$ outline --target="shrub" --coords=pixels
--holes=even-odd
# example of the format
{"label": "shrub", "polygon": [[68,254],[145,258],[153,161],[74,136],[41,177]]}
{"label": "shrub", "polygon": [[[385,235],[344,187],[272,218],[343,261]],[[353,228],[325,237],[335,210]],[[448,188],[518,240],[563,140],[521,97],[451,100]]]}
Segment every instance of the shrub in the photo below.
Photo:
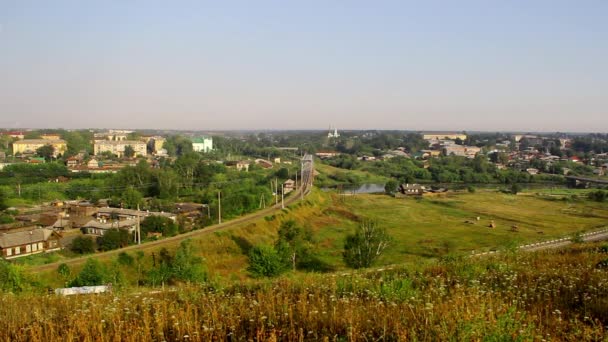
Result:
{"label": "shrub", "polygon": [[95,244],[94,240],[90,237],[86,236],[77,236],[72,242],[70,250],[74,252],[80,254],[86,254],[93,253],[95,250]]}
{"label": "shrub", "polygon": [[344,248],[343,257],[344,262],[349,266],[353,268],[361,268],[370,267],[390,244],[391,239],[384,228],[377,227],[376,223],[366,222],[360,225],[355,233],[347,236]]}
{"label": "shrub", "polygon": [[88,286],[103,285],[107,280],[106,269],[102,266],[98,260],[89,258],[86,262],[83,268],[80,272],[75,279],[70,282],[69,286]]}
{"label": "shrub", "polygon": [[271,277],[279,275],[287,269],[280,255],[273,247],[265,245],[260,245],[252,248],[249,253],[249,264],[248,271],[255,277]]}

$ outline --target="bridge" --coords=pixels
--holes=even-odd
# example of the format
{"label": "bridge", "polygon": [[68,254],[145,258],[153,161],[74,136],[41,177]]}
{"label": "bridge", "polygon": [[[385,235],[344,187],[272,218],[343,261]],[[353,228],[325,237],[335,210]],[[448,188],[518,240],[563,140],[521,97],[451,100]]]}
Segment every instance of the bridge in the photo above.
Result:
{"label": "bridge", "polygon": [[586,188],[590,186],[590,184],[593,184],[608,185],[608,180],[604,179],[591,178],[572,176],[566,176],[567,181],[569,186],[578,187],[582,186]]}

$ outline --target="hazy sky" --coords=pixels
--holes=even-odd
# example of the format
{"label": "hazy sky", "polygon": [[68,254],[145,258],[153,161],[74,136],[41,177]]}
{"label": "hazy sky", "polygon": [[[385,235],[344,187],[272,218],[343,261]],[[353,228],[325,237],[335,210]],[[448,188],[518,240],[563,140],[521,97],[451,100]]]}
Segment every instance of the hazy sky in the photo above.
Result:
{"label": "hazy sky", "polygon": [[608,131],[608,1],[539,0],[421,1],[340,0],[306,1],[90,1],[0,0],[0,127],[50,127],[76,128],[97,127],[196,129],[324,129],[331,124],[344,129]]}

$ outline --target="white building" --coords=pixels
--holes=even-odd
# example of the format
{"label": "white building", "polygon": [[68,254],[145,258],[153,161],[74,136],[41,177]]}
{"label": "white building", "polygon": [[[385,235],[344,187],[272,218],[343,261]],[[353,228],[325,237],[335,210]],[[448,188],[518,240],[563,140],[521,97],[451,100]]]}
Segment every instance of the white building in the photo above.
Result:
{"label": "white building", "polygon": [[204,137],[200,137],[192,139],[192,143],[193,151],[198,152],[208,152],[213,150],[213,143],[212,138],[207,136],[202,136]]}

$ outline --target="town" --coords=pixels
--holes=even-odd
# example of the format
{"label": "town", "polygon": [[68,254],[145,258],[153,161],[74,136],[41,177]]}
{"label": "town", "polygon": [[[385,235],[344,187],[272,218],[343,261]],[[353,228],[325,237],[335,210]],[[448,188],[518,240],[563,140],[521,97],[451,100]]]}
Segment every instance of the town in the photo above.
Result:
{"label": "town", "polygon": [[[217,195],[224,191],[223,215],[226,220],[279,202],[278,195],[288,195],[297,188],[301,169],[300,156],[312,152],[322,164],[345,170],[366,170],[385,177],[382,187],[398,196],[418,195],[465,188],[501,186],[513,191],[531,185],[587,188],[607,186],[608,182],[608,136],[599,134],[580,135],[556,133],[547,134],[367,131],[343,131],[331,129],[327,132],[215,132],[211,135],[175,132],[165,135],[126,130],[93,131],[89,130],[45,130],[1,131],[0,176],[3,203],[0,249],[3,258],[10,259],[65,249],[77,254],[109,250],[184,233],[221,222],[221,198]],[[350,178],[347,172],[326,175],[317,173],[317,186],[330,188],[360,186],[361,180]]]}

